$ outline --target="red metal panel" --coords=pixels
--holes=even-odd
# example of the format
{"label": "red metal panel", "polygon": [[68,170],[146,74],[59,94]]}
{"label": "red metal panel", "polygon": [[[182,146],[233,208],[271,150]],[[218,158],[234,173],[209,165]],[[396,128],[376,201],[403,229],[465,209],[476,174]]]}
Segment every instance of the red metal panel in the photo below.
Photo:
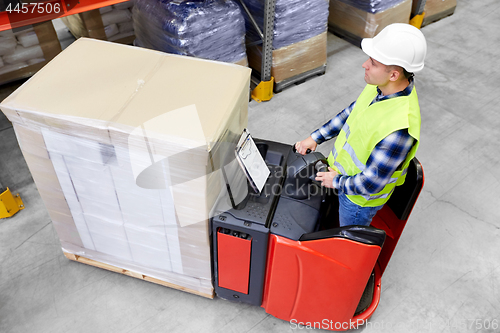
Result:
{"label": "red metal panel", "polygon": [[345,330],[352,327],[351,323],[356,308],[381,250],[379,246],[364,244],[340,238],[334,238],[300,242],[291,240],[271,234],[269,247],[263,303],[266,312],[278,318],[295,323],[314,323],[313,327],[334,330]]}
{"label": "red metal panel", "polygon": [[251,240],[236,237],[218,232],[217,237],[218,283],[219,287],[230,289],[241,293],[248,294],[250,268],[251,250]]}
{"label": "red metal panel", "polygon": [[387,236],[385,241],[380,255],[378,260],[380,267],[382,276],[394,251],[401,235],[406,224],[407,220],[403,221],[398,219],[392,210],[386,205],[381,209],[373,219],[371,225],[376,228],[381,229],[385,231]]}
{"label": "red metal panel", "polygon": [[7,30],[33,24],[43,22],[57,18],[75,14],[99,8],[126,1],[127,0],[50,0],[38,3],[40,1],[25,1],[25,3],[35,3],[29,5],[25,4],[21,9],[14,10],[14,7],[10,12],[6,11],[0,12],[0,31]]}
{"label": "red metal panel", "polygon": [[[382,276],[390,260],[405,227],[408,220],[400,220],[392,210],[386,204],[377,214],[373,219],[371,223],[371,226],[385,231],[387,236],[386,238],[380,255],[378,261]],[[425,177],[422,169],[422,182],[418,191],[417,198],[420,194],[425,181]],[[409,215],[411,217],[411,211]],[[413,211],[414,206],[412,208]]]}
{"label": "red metal panel", "polygon": [[361,326],[366,323],[371,316],[372,316],[378,305],[380,300],[381,290],[381,273],[379,264],[377,263],[374,270],[375,275],[374,288],[373,298],[371,303],[367,309],[353,318],[352,322],[356,323],[354,328],[358,329],[358,326]]}

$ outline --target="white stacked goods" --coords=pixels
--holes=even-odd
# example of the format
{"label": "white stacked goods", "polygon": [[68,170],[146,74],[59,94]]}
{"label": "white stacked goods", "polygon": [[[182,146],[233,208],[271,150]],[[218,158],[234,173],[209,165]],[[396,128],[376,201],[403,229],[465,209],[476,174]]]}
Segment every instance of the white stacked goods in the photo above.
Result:
{"label": "white stacked goods", "polygon": [[7,54],[3,56],[3,61],[7,64],[16,64],[22,62],[26,62],[32,59],[43,58],[44,56],[43,51],[40,45],[36,43],[36,45],[25,47],[21,45],[17,45],[14,52]]}
{"label": "white stacked goods", "polygon": [[121,3],[110,6],[100,8],[101,17],[105,31],[106,36],[109,41],[116,41],[123,38],[129,37],[134,35],[132,16],[131,10],[133,6],[133,1],[129,1]]}
{"label": "white stacked goods", "polygon": [[59,17],[58,19],[56,19],[52,20],[53,25],[60,43],[61,45],[61,49],[63,50],[76,40],[74,36],[71,33],[69,29]]}
{"label": "white stacked goods", "polygon": [[[15,71],[37,63],[41,63],[46,61],[43,49],[38,35],[32,26],[26,26],[15,32],[11,30],[0,32],[0,75]],[[70,45],[75,39],[68,29],[60,19],[55,19],[52,22],[62,49]],[[50,41],[46,40],[41,43],[47,43]]]}
{"label": "white stacked goods", "polygon": [[55,58],[0,104],[0,108],[13,124],[21,149],[59,237],[63,251],[68,254],[85,258],[131,272],[136,276],[153,278],[177,288],[209,297],[213,295],[208,221],[225,187],[221,171],[228,156],[234,161],[234,147],[247,123],[248,89],[251,70],[245,67],[181,56],[92,39],[80,38]]}
{"label": "white stacked goods", "polygon": [[0,75],[21,69],[28,66],[33,63],[45,61],[43,52],[36,34],[33,28],[29,27],[21,31],[15,33],[11,30],[0,32]]}

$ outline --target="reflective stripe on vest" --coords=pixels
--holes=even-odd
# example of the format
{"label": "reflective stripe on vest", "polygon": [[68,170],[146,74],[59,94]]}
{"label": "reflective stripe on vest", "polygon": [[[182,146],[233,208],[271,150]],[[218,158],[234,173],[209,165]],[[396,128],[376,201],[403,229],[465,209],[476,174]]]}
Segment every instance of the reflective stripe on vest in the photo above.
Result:
{"label": "reflective stripe on vest", "polygon": [[415,139],[415,143],[400,167],[391,177],[389,181],[380,192],[373,194],[348,195],[347,197],[353,202],[361,206],[379,206],[385,204],[396,187],[403,184],[406,177],[407,168],[412,158],[414,157],[419,144],[420,124],[420,112],[415,87],[409,96],[401,96],[370,104],[377,94],[377,86],[367,85],[357,100],[355,106],[339,134],[334,147],[328,158],[329,165],[342,175],[354,176],[366,170],[366,163],[374,147],[383,139],[393,132],[402,129],[408,129],[409,134]]}

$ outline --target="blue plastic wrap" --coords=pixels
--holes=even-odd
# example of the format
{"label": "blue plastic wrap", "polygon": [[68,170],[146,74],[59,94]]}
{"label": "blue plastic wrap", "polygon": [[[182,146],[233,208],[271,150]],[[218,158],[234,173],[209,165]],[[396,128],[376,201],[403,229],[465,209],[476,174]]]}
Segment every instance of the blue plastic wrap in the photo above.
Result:
{"label": "blue plastic wrap", "polygon": [[136,45],[169,53],[192,56],[206,59],[237,63],[246,59],[244,18],[238,5],[232,1],[218,0],[199,1],[195,0],[138,0],[133,10],[134,26],[137,38]]}
{"label": "blue plastic wrap", "polygon": [[339,0],[354,7],[373,14],[380,12],[393,7],[406,0]]}
{"label": "blue plastic wrap", "polygon": [[[327,0],[276,0],[274,26],[273,48],[278,49],[316,36],[327,30],[328,10],[329,4]],[[263,20],[265,0],[243,0],[262,31],[263,31]],[[256,42],[260,39],[253,26],[246,16],[247,37],[252,41]]]}

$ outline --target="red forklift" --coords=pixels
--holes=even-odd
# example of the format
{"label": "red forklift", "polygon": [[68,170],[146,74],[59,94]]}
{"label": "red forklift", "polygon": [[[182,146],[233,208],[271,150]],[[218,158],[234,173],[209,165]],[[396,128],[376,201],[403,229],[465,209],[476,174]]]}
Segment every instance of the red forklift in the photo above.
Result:
{"label": "red forklift", "polygon": [[234,301],[247,303],[263,307],[265,311],[275,317],[289,322],[294,327],[318,328],[327,330],[342,331],[358,328],[367,322],[378,306],[381,292],[381,279],[422,188],[424,181],[422,166],[416,158],[411,161],[405,183],[397,187],[389,200],[373,219],[370,226],[338,226],[338,200],[334,191],[323,187],[314,180],[316,173],[326,168],[326,159],[320,152],[311,152],[302,156],[289,145],[265,140],[255,140],[255,144],[270,172],[262,191],[255,191],[249,184],[248,193],[242,202],[229,209],[221,210],[216,209],[210,228],[214,261],[213,272],[215,291],[218,297]]}

